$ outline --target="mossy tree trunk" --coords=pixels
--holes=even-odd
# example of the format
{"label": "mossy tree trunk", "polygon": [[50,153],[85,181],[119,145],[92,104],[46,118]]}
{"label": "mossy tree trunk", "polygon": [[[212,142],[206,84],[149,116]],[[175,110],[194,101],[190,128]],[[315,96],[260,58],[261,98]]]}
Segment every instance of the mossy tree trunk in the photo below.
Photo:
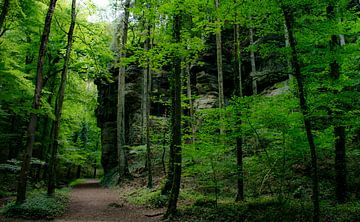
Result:
{"label": "mossy tree trunk", "polygon": [[[171,151],[170,155],[172,155],[171,161],[173,161],[173,176],[172,181],[171,192],[169,198],[168,207],[164,217],[170,218],[176,215],[177,209],[177,203],[180,189],[181,177],[182,160],[181,137],[181,59],[178,55],[174,54],[173,57],[173,66],[174,68],[172,80],[172,111],[171,120],[172,124],[171,137],[171,143],[170,145]],[[181,11],[179,11],[174,15],[173,34],[175,43],[180,43],[181,41],[180,30],[181,32]]]}

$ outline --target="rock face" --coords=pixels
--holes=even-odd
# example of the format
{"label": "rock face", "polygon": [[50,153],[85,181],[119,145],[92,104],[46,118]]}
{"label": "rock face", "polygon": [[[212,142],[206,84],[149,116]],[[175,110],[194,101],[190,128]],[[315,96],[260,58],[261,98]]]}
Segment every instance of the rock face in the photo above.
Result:
{"label": "rock face", "polygon": [[107,82],[98,80],[94,83],[96,83],[98,90],[98,102],[99,104],[96,110],[96,113],[98,126],[101,130],[101,136],[102,152],[101,161],[105,175],[113,168],[117,166],[117,160],[116,137],[116,100],[117,86],[116,82]]}
{"label": "rock face", "polygon": [[[116,135],[117,131],[117,126],[116,122],[117,116],[117,70],[112,70],[113,76],[113,81],[97,80],[96,83],[98,90],[98,107],[96,111],[98,126],[101,130],[102,156],[101,161],[105,174],[115,167],[116,167],[118,162],[117,157]],[[125,110],[125,122],[126,144],[130,145],[140,143],[141,137],[140,138],[141,115],[140,111],[141,103],[141,72],[142,71],[131,65],[127,70],[126,84],[125,91],[126,92],[125,99],[126,103]]]}
{"label": "rock face", "polygon": [[[112,70],[113,76],[113,81],[97,80],[96,83],[98,87],[98,100],[99,106],[97,110],[98,125],[101,129],[102,135],[102,163],[105,173],[109,172],[113,168],[117,166],[116,131],[117,84],[117,76],[118,70]],[[218,88],[216,58],[215,36],[210,36],[207,42],[207,50],[199,58],[197,63],[191,65],[190,74],[192,93],[196,98],[193,102],[195,111],[210,108],[214,108],[218,106]],[[131,65],[127,68],[126,83],[126,111],[126,141],[127,145],[137,145],[141,144],[141,111],[142,71],[137,65]],[[256,58],[258,89],[259,94],[270,86],[287,79],[286,66],[286,61],[280,61],[277,55],[270,55],[266,58],[260,58],[259,53],[256,53]],[[152,74],[152,90],[151,115],[159,117],[170,114],[169,108],[170,98],[170,87],[169,80],[171,76],[171,71],[170,67],[165,67],[162,71],[156,74]],[[235,70],[233,54],[232,48],[233,44],[233,30],[229,29],[223,31],[223,64],[224,88],[225,102],[233,96],[238,94],[239,84],[238,76]],[[243,94],[247,96],[252,95],[252,88],[251,65],[249,53],[245,50],[241,53],[242,63]],[[242,43],[243,48],[249,45],[247,38]],[[279,92],[274,92],[270,95],[282,93],[285,89],[279,89]],[[261,43],[267,43],[265,38]],[[244,36],[249,35],[244,32]]]}

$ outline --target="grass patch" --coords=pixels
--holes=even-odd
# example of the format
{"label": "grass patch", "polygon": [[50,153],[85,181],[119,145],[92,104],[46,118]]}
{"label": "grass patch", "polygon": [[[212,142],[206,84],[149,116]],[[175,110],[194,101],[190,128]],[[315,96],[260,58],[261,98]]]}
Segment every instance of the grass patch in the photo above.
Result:
{"label": "grass patch", "polygon": [[32,219],[54,219],[54,218],[62,215],[65,211],[69,201],[69,190],[65,189],[57,191],[55,196],[51,197],[47,196],[46,192],[35,192],[30,194],[26,201],[22,204],[18,205],[14,202],[9,203],[3,208],[2,213],[7,217],[13,218]]}

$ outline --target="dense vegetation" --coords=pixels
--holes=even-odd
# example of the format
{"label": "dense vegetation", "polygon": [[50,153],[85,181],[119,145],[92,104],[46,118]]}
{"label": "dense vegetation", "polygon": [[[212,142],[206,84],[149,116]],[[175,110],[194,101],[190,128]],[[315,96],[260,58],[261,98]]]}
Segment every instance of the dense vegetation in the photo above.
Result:
{"label": "dense vegetation", "polygon": [[[55,190],[80,177],[101,177],[104,186],[123,186],[127,181],[140,180],[142,188],[135,190],[127,197],[130,202],[153,207],[167,207],[164,217],[182,221],[360,221],[360,47],[360,2],[356,0],[217,0],[213,1],[201,0],[113,0],[106,10],[100,10],[89,0],[26,0],[0,0],[0,197],[16,196],[16,201],[3,208],[6,216],[18,216],[22,211],[25,218],[54,218],[64,211],[67,198]],[[29,206],[40,207],[27,210]]]}

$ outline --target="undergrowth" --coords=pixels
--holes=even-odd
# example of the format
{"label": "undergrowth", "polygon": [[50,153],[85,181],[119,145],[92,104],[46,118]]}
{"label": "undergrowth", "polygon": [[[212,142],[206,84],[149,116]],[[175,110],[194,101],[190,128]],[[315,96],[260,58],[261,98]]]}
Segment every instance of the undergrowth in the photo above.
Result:
{"label": "undergrowth", "polygon": [[[190,222],[203,222],[207,221],[220,222],[235,222],[252,221],[256,222],[271,221],[280,221],[293,222],[291,221],[306,222],[312,220],[312,206],[310,202],[302,203],[297,200],[292,200],[280,201],[276,198],[270,197],[258,198],[239,203],[222,203],[207,205],[194,205],[185,207],[180,210],[178,221]],[[340,205],[333,205],[327,202],[321,202],[321,221],[342,222],[347,222],[360,221],[360,202],[356,202]]]}
{"label": "undergrowth", "polygon": [[35,219],[52,219],[56,217],[61,216],[65,211],[69,201],[69,192],[67,189],[63,189],[57,191],[54,197],[50,197],[44,192],[35,192],[30,194],[26,201],[22,204],[18,205],[14,202],[11,202],[3,208],[1,213],[10,218]]}

